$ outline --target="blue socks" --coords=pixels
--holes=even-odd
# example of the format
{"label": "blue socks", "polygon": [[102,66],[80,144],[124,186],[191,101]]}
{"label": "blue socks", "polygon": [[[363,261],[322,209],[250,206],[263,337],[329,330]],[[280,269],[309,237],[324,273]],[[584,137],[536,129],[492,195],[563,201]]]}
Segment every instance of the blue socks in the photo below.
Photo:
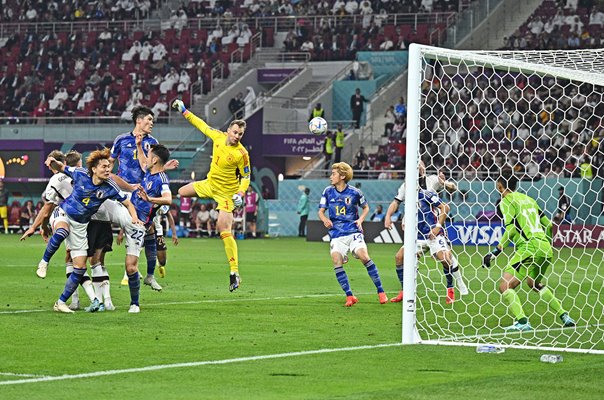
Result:
{"label": "blue socks", "polygon": [[79,284],[83,281],[83,279],[86,269],[74,268],[72,273],[69,276],[66,281],[64,290],[60,297],[61,302],[66,302],[70,298],[77,288]]}
{"label": "blue socks", "polygon": [[147,262],[147,275],[154,275],[154,273],[157,261],[157,253],[156,238],[155,233],[151,235],[146,235],[144,239],[145,254]]}
{"label": "blue socks", "polygon": [[342,266],[337,266],[339,267],[334,267],[334,272],[335,270],[336,277],[342,289],[346,294],[347,296],[351,296],[353,295],[351,290],[350,289],[349,281],[348,280],[347,275]]}
{"label": "blue socks", "polygon": [[403,265],[396,265],[396,272],[399,280],[401,284],[401,289],[404,290],[404,270]]}
{"label": "blue socks", "polygon": [[445,275],[447,282],[447,288],[452,288],[454,287],[453,282],[452,268],[450,267],[443,266],[443,271]]}
{"label": "blue socks", "polygon": [[366,263],[364,264],[366,268],[369,275],[377,289],[377,292],[380,293],[384,292],[380,278],[378,269],[377,268],[373,261],[371,259]]}
{"label": "blue socks", "polygon": [[130,292],[131,300],[131,304],[139,305],[140,280],[138,271],[131,275],[128,275],[128,284]]}
{"label": "blue socks", "polygon": [[57,251],[60,247],[62,242],[66,239],[69,233],[65,228],[58,228],[54,233],[50,239],[48,243],[42,259],[48,263],[52,257]]}

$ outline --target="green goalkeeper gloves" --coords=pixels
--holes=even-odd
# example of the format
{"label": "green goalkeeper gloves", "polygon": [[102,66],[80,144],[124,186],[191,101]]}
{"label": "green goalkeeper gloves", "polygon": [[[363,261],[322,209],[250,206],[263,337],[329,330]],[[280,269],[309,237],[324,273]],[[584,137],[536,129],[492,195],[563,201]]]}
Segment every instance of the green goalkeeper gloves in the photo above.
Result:
{"label": "green goalkeeper gloves", "polygon": [[484,256],[482,266],[484,268],[490,268],[492,262],[496,256],[502,252],[497,246],[493,251]]}
{"label": "green goalkeeper gloves", "polygon": [[172,107],[182,113],[186,112],[186,108],[182,100],[177,99],[172,103]]}

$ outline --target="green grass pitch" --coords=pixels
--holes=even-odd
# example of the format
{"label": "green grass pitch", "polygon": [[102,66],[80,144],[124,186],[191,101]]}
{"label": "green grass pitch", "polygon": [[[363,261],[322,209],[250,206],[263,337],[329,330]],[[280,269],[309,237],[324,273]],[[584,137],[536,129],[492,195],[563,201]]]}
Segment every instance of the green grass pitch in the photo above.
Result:
{"label": "green grass pitch", "polygon": [[[165,288],[160,294],[143,285],[141,289],[141,314],[128,315],[129,289],[119,284],[123,271],[124,248],[116,246],[107,257],[116,311],[91,314],[80,311],[73,315],[58,314],[51,310],[64,285],[63,249],[53,258],[46,280],[37,279],[34,271],[45,246],[38,236],[19,243],[17,234],[0,238],[0,399],[232,399],[501,399],[602,398],[603,355],[565,353],[562,364],[544,364],[538,360],[543,351],[508,349],[504,354],[476,354],[475,348],[425,345],[401,346],[401,304],[379,305],[373,285],[361,264],[353,258],[346,268],[353,288],[361,301],[352,308],[342,307],[345,299],[334,276],[326,244],[287,238],[238,241],[243,285],[235,293],[228,293],[228,270],[220,239],[183,239],[177,248],[169,243],[167,277],[157,279]],[[369,245],[369,252],[379,268],[387,295],[394,296],[400,289],[392,261],[397,245]],[[460,255],[460,263],[466,266],[466,275],[481,274],[478,253],[469,258]],[[500,305],[495,310],[505,321],[512,321]],[[432,267],[433,279],[442,285],[437,269]]]}

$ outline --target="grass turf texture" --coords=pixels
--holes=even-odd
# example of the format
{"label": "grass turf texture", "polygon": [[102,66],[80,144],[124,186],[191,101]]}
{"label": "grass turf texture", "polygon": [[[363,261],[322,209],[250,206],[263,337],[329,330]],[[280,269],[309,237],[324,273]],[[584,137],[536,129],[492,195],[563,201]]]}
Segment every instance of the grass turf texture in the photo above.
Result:
{"label": "grass turf texture", "polygon": [[[65,282],[61,251],[53,258],[46,280],[35,277],[35,269],[44,247],[38,236],[20,244],[14,235],[0,237],[2,289],[0,295],[0,383],[30,378],[11,374],[57,376],[184,363],[195,363],[305,351],[398,343],[401,339],[401,304],[380,305],[365,268],[353,258],[346,268],[353,289],[361,301],[352,308],[343,308],[344,299],[330,264],[327,245],[286,238],[238,241],[241,261],[242,288],[233,293],[228,293],[228,270],[220,239],[184,239],[177,248],[169,244],[167,278],[158,280],[165,288],[160,294],[143,285],[141,289],[141,314],[128,315],[128,287],[118,285],[123,273],[123,248],[116,246],[106,259],[112,280],[112,298],[118,310],[106,313],[65,315],[52,312],[52,306]],[[489,398],[517,398],[520,392],[534,399],[568,395],[575,399],[600,398],[604,356],[566,353],[562,364],[545,364],[538,361],[542,351],[508,349],[504,354],[476,354],[473,347],[417,346],[392,346],[278,358],[236,361],[222,364],[198,364],[166,369],[138,371],[47,382],[31,382],[15,385],[0,385],[0,399],[63,399],[85,394],[96,399],[156,398],[161,399],[325,399],[348,398],[360,399]],[[392,297],[400,290],[392,262],[397,245],[369,245],[370,254],[379,267],[386,292]],[[471,260],[459,257],[469,275],[480,272],[478,253]],[[501,318],[511,321],[500,306]],[[80,288],[80,299],[86,297]]]}

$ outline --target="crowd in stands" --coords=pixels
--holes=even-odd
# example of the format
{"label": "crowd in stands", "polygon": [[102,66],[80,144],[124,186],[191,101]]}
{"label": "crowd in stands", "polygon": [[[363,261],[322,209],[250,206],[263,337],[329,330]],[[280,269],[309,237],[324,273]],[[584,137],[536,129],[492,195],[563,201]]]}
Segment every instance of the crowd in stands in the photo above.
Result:
{"label": "crowd in stands", "polygon": [[[26,200],[22,202],[13,199],[10,203],[7,203],[7,210],[8,230],[4,231],[4,233],[8,233],[11,231],[24,233],[34,221],[43,206],[43,202],[39,200],[35,206],[32,200]],[[0,226],[2,226],[2,221],[0,221]]]}
{"label": "crowd in stands", "polygon": [[600,48],[604,46],[604,5],[600,2],[589,0],[562,0],[558,1],[546,0],[514,34],[504,38],[503,48],[510,50],[551,50],[555,49],[564,50],[595,48]]}
{"label": "crowd in stands", "polygon": [[[25,34],[14,33],[0,49],[0,55],[4,60],[0,82],[0,92],[1,116],[10,117],[119,116],[129,120],[131,109],[140,104],[149,105],[160,117],[167,115],[169,102],[176,97],[188,99],[192,84],[201,79],[204,93],[210,85],[212,67],[219,64],[223,65],[226,77],[231,53],[245,44],[240,37],[227,39],[217,34],[216,30],[210,33],[203,29],[181,29],[169,28],[160,32],[124,32],[117,29],[85,32],[37,34],[33,29]],[[248,26],[242,25],[240,31],[249,31]],[[237,25],[233,30],[239,32]]]}
{"label": "crowd in stands", "polygon": [[[435,78],[423,84],[423,96],[425,100],[421,113],[420,138],[420,153],[425,163],[433,168],[443,170],[456,179],[494,178],[504,168],[511,168],[525,179],[532,180],[547,177],[563,177],[604,178],[604,89],[590,84],[574,84],[567,81],[513,74],[502,74],[480,71],[448,77]],[[355,169],[373,171],[371,176],[379,174],[388,178],[387,170],[404,169],[404,155],[406,151],[406,118],[394,110],[404,110],[403,98],[386,112],[387,120],[384,133],[387,143],[379,148],[377,153],[366,155],[362,150],[357,153]],[[400,123],[400,131],[395,127]]]}
{"label": "crowd in stands", "polygon": [[92,1],[24,0],[3,0],[1,22],[28,22],[33,23],[87,21],[95,21],[144,19],[149,17],[150,11],[157,8],[157,0],[100,0]]}

